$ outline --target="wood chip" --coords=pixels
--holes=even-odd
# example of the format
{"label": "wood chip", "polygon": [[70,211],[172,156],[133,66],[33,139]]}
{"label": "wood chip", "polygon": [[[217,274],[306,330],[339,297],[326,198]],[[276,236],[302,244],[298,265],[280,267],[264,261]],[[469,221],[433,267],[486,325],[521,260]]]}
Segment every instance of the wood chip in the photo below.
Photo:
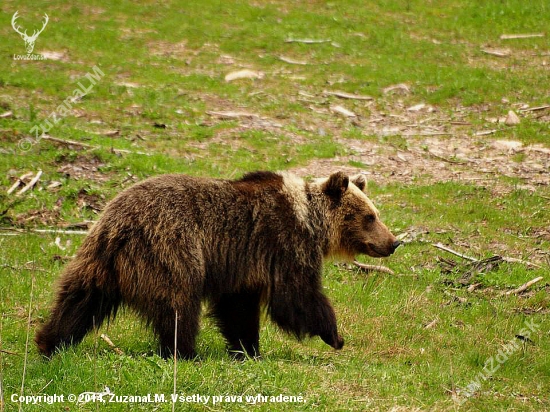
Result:
{"label": "wood chip", "polygon": [[289,64],[300,65],[307,65],[308,63],[307,61],[299,60],[283,56],[279,56],[279,58],[280,60]]}
{"label": "wood chip", "polygon": [[435,319],[427,324],[424,328],[426,329],[430,329],[434,327],[438,322],[438,320],[440,319],[436,318]]}
{"label": "wood chip", "polygon": [[543,33],[534,33],[530,34],[504,34],[500,36],[500,40],[518,39],[536,38],[540,37],[544,37],[546,35]]}
{"label": "wood chip", "polygon": [[50,190],[62,186],[62,183],[58,181],[53,181],[48,185],[46,189]]}
{"label": "wood chip", "polygon": [[245,70],[241,70],[233,72],[228,73],[225,77],[225,82],[229,82],[240,79],[262,79],[265,75],[263,72],[259,71],[255,71],[247,69],[243,69]]}
{"label": "wood chip", "polygon": [[1,114],[0,113],[0,118],[8,118],[13,117],[13,113],[12,111],[8,111],[6,112],[5,112]]}
{"label": "wood chip", "polygon": [[345,99],[366,100],[373,100],[372,96],[362,95],[352,94],[350,93],[338,91],[330,91],[324,90],[323,95],[334,96]]}
{"label": "wood chip", "polygon": [[349,118],[357,117],[357,115],[353,112],[347,109],[342,106],[338,105],[334,106],[330,106],[330,109],[332,112],[340,114],[346,117],[351,117]]}
{"label": "wood chip", "polygon": [[412,112],[417,112],[425,108],[426,106],[426,104],[425,103],[421,103],[416,105],[415,105],[408,108],[407,107],[407,111]]}

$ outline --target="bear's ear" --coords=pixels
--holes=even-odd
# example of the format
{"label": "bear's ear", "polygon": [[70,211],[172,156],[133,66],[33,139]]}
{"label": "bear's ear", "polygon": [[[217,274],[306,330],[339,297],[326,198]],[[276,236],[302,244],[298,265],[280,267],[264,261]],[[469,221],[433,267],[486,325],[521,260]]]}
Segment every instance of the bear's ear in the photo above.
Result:
{"label": "bear's ear", "polygon": [[332,174],[324,184],[323,187],[323,192],[330,196],[335,198],[339,198],[343,196],[347,189],[349,184],[349,177],[342,172],[337,172]]}
{"label": "bear's ear", "polygon": [[353,183],[363,192],[365,191],[366,185],[366,180],[364,176],[365,175],[359,174],[351,178],[352,183]]}

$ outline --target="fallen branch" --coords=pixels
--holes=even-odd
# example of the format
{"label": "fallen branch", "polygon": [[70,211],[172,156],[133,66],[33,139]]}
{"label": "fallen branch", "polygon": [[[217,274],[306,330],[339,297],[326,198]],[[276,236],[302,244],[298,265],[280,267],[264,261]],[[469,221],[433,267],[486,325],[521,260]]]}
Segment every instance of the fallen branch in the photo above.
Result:
{"label": "fallen branch", "polygon": [[14,352],[3,349],[0,349],[0,352],[6,354],[10,355],[21,356],[21,354]]}
{"label": "fallen branch", "polygon": [[503,295],[507,295],[518,294],[524,291],[534,284],[538,282],[543,279],[542,275],[524,284],[516,289],[509,291],[504,292]]}
{"label": "fallen branch", "polygon": [[34,174],[31,172],[29,172],[24,174],[20,177],[18,179],[8,190],[7,193],[9,195],[22,184],[24,184],[24,180],[32,176]]}
{"label": "fallen branch", "polygon": [[[510,257],[494,256],[488,259],[491,259],[497,258],[507,263],[516,263],[523,264],[529,267],[539,268],[543,267],[531,262],[520,259]],[[480,260],[460,253],[453,250],[447,247],[440,243],[432,244],[432,246],[439,249],[447,252],[472,262],[480,262]]]}
{"label": "fallen branch", "polygon": [[[96,150],[99,149],[105,149],[99,146],[95,146],[81,142],[76,141],[72,140],[56,138],[48,135],[44,135],[40,138],[42,139],[70,146],[79,146],[86,149]],[[142,152],[134,152],[129,150],[110,148],[111,152],[115,154],[138,154],[148,156],[150,156],[150,154]]]}
{"label": "fallen branch", "polygon": [[358,95],[345,92],[337,91],[329,91],[325,90],[322,94],[329,96],[333,96],[345,99],[360,100],[373,100],[373,97],[365,95]]}
{"label": "fallen branch", "polygon": [[500,37],[501,40],[516,39],[524,39],[531,38],[544,37],[544,33],[534,33],[532,34],[502,34]]}
{"label": "fallen branch", "polygon": [[43,172],[41,170],[39,171],[38,171],[35,177],[22,189],[17,193],[17,196],[19,196],[23,194],[30,189],[35,186],[38,181],[40,178]]}
{"label": "fallen branch", "polygon": [[542,266],[531,262],[520,259],[508,257],[501,257],[504,262],[511,263],[518,263],[523,264],[527,266],[537,268],[541,268]]}
{"label": "fallen branch", "polygon": [[211,116],[219,117],[219,118],[223,119],[246,118],[258,118],[260,117],[256,114],[246,112],[228,111],[207,111],[206,113]]}
{"label": "fallen branch", "polygon": [[524,112],[537,111],[545,110],[550,108],[550,105],[542,105],[544,106],[530,107],[532,108],[519,109],[520,112]]}
{"label": "fallen branch", "polygon": [[445,251],[454,255],[473,262],[478,262],[479,260],[475,258],[462,254],[451,249],[447,247],[440,243],[436,243],[438,244],[432,244],[432,246],[441,250]]}
{"label": "fallen branch", "polygon": [[81,142],[76,141],[72,140],[68,140],[57,138],[47,135],[42,135],[41,139],[50,141],[66,145],[80,146],[81,147],[91,149],[96,149],[97,147]]}
{"label": "fallen branch", "polygon": [[124,355],[124,353],[120,348],[116,347],[109,337],[107,335],[103,334],[100,335],[100,336],[107,344],[110,348],[112,348],[115,353],[119,355]]}
{"label": "fallen branch", "polygon": [[280,60],[289,64],[302,65],[308,65],[308,62],[302,60],[298,60],[283,56],[279,56],[279,60]]}
{"label": "fallen branch", "polygon": [[86,235],[89,231],[80,230],[76,230],[54,229],[24,229],[9,227],[0,227],[0,235],[6,234],[8,233],[3,233],[4,231],[8,232],[22,233],[20,234],[29,233],[48,233],[72,235],[72,234],[81,235]]}
{"label": "fallen branch", "polygon": [[294,43],[311,44],[315,44],[328,43],[332,41],[329,39],[297,39],[289,38],[285,40],[285,43]]}
{"label": "fallen branch", "polygon": [[384,266],[380,265],[370,265],[361,263],[357,261],[353,261],[354,265],[367,272],[371,272],[374,271],[388,274],[392,275],[396,275],[394,271]]}

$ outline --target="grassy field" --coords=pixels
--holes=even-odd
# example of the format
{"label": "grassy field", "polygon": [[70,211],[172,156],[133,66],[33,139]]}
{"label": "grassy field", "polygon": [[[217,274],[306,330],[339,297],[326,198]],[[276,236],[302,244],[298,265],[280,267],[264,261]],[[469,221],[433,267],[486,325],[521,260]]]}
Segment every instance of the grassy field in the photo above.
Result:
{"label": "grassy field", "polygon": [[[549,37],[550,7],[547,1],[400,0],[317,2],[266,1],[106,2],[35,1],[32,5],[6,0],[0,7],[0,411],[117,410],[301,410],[355,411],[478,410],[550,411],[550,281],[550,144]],[[170,362],[158,358],[155,338],[132,313],[123,312],[117,320],[49,361],[40,357],[31,340],[37,326],[47,317],[56,278],[108,200],[126,187],[149,176],[170,172],[229,178],[257,169],[291,170],[303,176],[321,176],[338,169],[367,175],[369,193],[388,225],[406,244],[383,263],[396,273],[364,273],[350,265],[327,261],[323,283],[334,305],[346,346],[337,353],[316,338],[297,343],[266,320],[261,329],[262,361],[234,362],[227,357],[221,336],[209,320],[203,320],[196,362]],[[19,10],[18,24],[32,33],[47,12],[50,21],[37,40],[33,53],[47,57],[43,60],[21,60],[26,45],[10,24],[14,12]],[[116,394],[115,402],[70,402],[69,394],[108,392]],[[60,403],[21,404],[19,396],[64,395]],[[475,263],[432,246],[439,243],[474,259]],[[539,276],[544,278],[523,292],[505,294]],[[164,393],[166,402],[128,398]],[[123,353],[117,353],[99,337],[104,332]],[[41,170],[40,178],[30,190],[17,194]],[[210,397],[182,399],[173,404],[169,395]],[[20,186],[7,194],[19,177],[29,173]]]}

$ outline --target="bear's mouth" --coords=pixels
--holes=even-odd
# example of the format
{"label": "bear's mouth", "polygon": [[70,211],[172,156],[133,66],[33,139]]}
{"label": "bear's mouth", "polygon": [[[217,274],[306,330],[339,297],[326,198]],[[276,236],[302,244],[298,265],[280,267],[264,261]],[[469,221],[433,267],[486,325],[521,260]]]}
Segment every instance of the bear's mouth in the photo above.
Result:
{"label": "bear's mouth", "polygon": [[372,257],[378,258],[390,256],[393,252],[393,250],[390,251],[378,249],[375,245],[371,243],[367,243],[366,246],[366,254]]}

